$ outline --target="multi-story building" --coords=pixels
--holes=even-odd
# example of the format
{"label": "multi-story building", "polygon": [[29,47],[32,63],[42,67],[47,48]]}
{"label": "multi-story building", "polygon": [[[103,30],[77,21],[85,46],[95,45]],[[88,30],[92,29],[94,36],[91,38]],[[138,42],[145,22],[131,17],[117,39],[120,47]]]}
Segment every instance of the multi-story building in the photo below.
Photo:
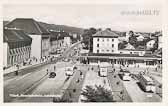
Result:
{"label": "multi-story building", "polygon": [[[113,32],[108,30],[103,30],[105,31],[100,31],[93,35],[93,51],[86,55],[87,54],[83,54],[80,57],[81,62],[83,62],[94,65],[99,65],[105,62],[109,64],[110,65],[118,66],[118,65],[122,66],[131,67],[149,67],[153,68],[160,67],[162,63],[162,57],[151,54],[151,52],[150,51],[146,51],[143,47],[143,49],[137,48],[131,49],[119,49],[118,46],[118,35]],[[129,33],[132,34],[132,33],[133,32]]]}
{"label": "multi-story building", "polygon": [[4,38],[3,43],[3,63],[4,67],[5,67],[14,66],[12,65],[23,63],[21,62],[25,61],[30,58],[31,50],[32,38],[27,35],[29,34],[26,34],[23,30],[15,29],[9,29],[5,28],[3,31],[3,40]]}
{"label": "multi-story building", "polygon": [[118,39],[118,35],[117,34],[113,32],[108,30],[104,30],[104,31],[97,32],[97,33],[93,35],[93,53],[118,53],[118,41],[119,43]]}
{"label": "multi-story building", "polygon": [[161,31],[158,35],[157,33],[158,41],[158,49],[161,49],[162,47],[162,35]]}
{"label": "multi-story building", "polygon": [[49,34],[51,34],[36,21],[35,20],[30,18],[31,19],[27,18],[17,18],[7,24],[6,27],[11,28],[16,28],[24,30],[32,39],[31,52],[31,57],[34,57],[39,60],[40,59],[44,57],[47,57],[49,54],[50,43],[49,40]]}
{"label": "multi-story building", "polygon": [[50,39],[50,44],[51,46],[50,53],[55,53],[59,48],[59,50],[64,49],[70,46],[71,44],[71,39],[68,33],[67,33],[63,31],[50,31],[51,34]]}

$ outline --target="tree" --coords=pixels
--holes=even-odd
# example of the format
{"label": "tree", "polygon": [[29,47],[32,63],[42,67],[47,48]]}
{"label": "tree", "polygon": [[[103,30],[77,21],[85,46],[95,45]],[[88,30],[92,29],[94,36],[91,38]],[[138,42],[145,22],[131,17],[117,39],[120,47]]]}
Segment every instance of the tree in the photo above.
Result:
{"label": "tree", "polygon": [[111,28],[107,28],[105,29],[111,31]]}
{"label": "tree", "polygon": [[87,99],[83,101],[88,102],[114,102],[112,92],[99,85],[100,86],[95,85],[94,87],[92,86],[86,86],[86,87],[82,92],[81,94]]}
{"label": "tree", "polygon": [[84,45],[85,44],[87,49],[91,49],[92,47],[92,35],[96,33],[98,31],[94,28],[89,28],[91,29],[85,29],[83,35],[82,33],[83,41]]}
{"label": "tree", "polygon": [[134,36],[130,36],[129,39],[129,43],[135,47],[136,49],[137,45],[137,38]]}
{"label": "tree", "polygon": [[124,41],[122,43],[121,41],[118,45],[119,50],[120,49],[124,49],[128,43],[129,42]]}

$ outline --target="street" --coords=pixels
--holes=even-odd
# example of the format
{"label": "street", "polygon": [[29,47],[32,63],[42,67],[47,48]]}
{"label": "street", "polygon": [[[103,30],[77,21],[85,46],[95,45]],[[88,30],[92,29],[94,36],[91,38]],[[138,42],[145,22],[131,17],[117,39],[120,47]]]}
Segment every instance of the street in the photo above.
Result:
{"label": "street", "polygon": [[[56,64],[57,70],[58,71],[56,79],[49,79],[47,73],[47,69],[53,68],[55,64],[49,64],[33,68],[31,68],[31,67],[27,69],[22,72],[20,72],[18,76],[15,76],[14,73],[10,73],[10,74],[4,76],[4,102],[10,102],[14,100],[15,101],[17,101],[17,99],[10,96],[10,94],[29,94],[29,92],[33,92],[35,94],[39,92],[39,93],[43,92],[42,93],[46,91],[48,94],[52,88],[53,82],[55,85],[55,81],[59,79],[58,84],[62,84],[60,86],[64,83],[61,82],[65,81],[66,77],[64,71],[60,71],[59,69],[68,65],[69,63],[68,64],[62,63],[61,62]],[[63,59],[63,57],[67,56],[73,52],[73,48],[77,46],[78,46],[79,42],[70,47],[69,47],[58,61]],[[36,91],[36,89],[33,89],[37,87],[37,86],[41,86],[42,87],[38,87]],[[50,87],[50,90],[49,88],[48,90],[46,86]],[[44,89],[45,87],[46,89]],[[51,83],[48,83],[49,82]],[[40,89],[41,88],[43,89]],[[41,90],[38,90],[39,89]]]}
{"label": "street", "polygon": [[[102,86],[106,89],[110,90],[113,95],[114,101],[121,102],[159,102],[161,101],[161,97],[157,94],[153,93],[147,93],[142,90],[137,83],[139,79],[133,79],[133,78],[129,81],[123,81],[119,75],[119,71],[120,71],[119,67],[113,67],[115,68],[115,72],[113,72],[113,68],[112,67],[108,67],[108,73],[107,77],[100,77],[98,74],[99,68],[96,66],[86,64],[82,64],[73,59],[77,55],[78,55],[76,51],[75,52],[73,48],[78,46],[80,43],[78,42],[65,50],[63,54],[54,62],[44,65],[20,71],[19,75],[15,76],[14,73],[9,74],[4,76],[4,102],[54,102],[53,99],[58,96],[59,97],[63,98],[65,100],[73,102],[82,102],[82,99],[86,99],[81,95],[82,90],[84,90],[87,85],[93,86],[97,85],[101,85]],[[72,76],[66,76],[65,71],[65,67],[72,67],[74,64],[77,68],[77,69]],[[138,74],[143,69],[133,68],[126,68],[133,74]],[[152,72],[155,74],[150,74],[155,80],[158,83],[157,86],[162,83],[160,82],[161,77],[156,75],[158,74]],[[55,72],[56,76],[54,78],[50,78],[49,76],[50,72]],[[10,96],[13,95],[19,95],[18,97],[14,96]],[[24,94],[24,97],[20,96]],[[67,60],[65,62],[65,59],[69,59]],[[159,88],[159,93],[161,92]]]}
{"label": "street", "polygon": [[159,97],[160,96],[154,93],[148,93],[143,91],[140,87],[137,82],[139,81],[133,80],[130,81],[125,81],[123,82],[125,87],[127,88],[125,89],[129,92],[128,93],[131,97],[134,103],[135,102],[161,102],[161,98]]}

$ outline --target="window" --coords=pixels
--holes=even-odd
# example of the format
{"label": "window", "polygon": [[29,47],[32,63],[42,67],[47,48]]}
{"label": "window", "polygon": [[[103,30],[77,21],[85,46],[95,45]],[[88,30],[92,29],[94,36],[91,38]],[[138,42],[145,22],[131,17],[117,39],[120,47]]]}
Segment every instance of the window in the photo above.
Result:
{"label": "window", "polygon": [[115,39],[112,39],[112,43],[114,40]]}
{"label": "window", "polygon": [[109,52],[108,48],[106,51]]}
{"label": "window", "polygon": [[111,51],[114,52],[114,50]]}
{"label": "window", "polygon": [[132,54],[132,52],[129,53]]}
{"label": "window", "polygon": [[112,49],[114,46],[114,44],[112,44]]}
{"label": "window", "polygon": [[97,41],[99,41],[99,38],[97,38]]}
{"label": "window", "polygon": [[99,53],[99,50],[97,50],[97,53]]}
{"label": "window", "polygon": [[99,44],[97,44],[97,47],[99,47]]}

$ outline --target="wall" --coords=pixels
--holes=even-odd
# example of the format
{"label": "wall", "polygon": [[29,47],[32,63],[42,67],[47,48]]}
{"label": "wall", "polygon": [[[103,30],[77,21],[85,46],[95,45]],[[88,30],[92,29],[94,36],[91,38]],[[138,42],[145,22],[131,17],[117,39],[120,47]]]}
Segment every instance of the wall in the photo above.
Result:
{"label": "wall", "polygon": [[3,66],[6,66],[4,67],[8,66],[8,60],[9,62],[8,57],[9,53],[8,50],[9,48],[7,43],[5,41],[3,44]]}
{"label": "wall", "polygon": [[64,37],[64,46],[70,46],[71,42],[71,41],[70,37]]}
{"label": "wall", "polygon": [[53,40],[55,41],[51,41],[50,46],[50,52],[56,52],[58,45],[57,46],[58,42],[57,40]]}
{"label": "wall", "polygon": [[145,53],[145,51],[132,50],[119,50],[118,53],[123,54],[138,54],[139,56],[143,56]]}
{"label": "wall", "polygon": [[42,57],[47,56],[49,56],[50,43],[49,38],[42,38]]}
{"label": "wall", "polygon": [[[93,38],[93,53],[97,53],[98,48],[99,49],[99,53],[117,53],[118,51],[118,41],[119,43],[118,38],[100,38],[99,37],[99,42],[98,39],[97,41],[98,37],[94,37],[96,38]],[[97,44],[99,44],[99,47],[97,47]],[[112,43],[114,45],[112,48]],[[111,40],[113,39],[114,41]],[[104,41],[102,40],[104,39]]]}
{"label": "wall", "polygon": [[158,39],[158,49],[162,48],[162,36],[159,36]]}
{"label": "wall", "polygon": [[41,40],[41,35],[29,35],[32,39],[31,52],[31,57],[37,57],[35,58],[40,59],[41,57],[41,42],[42,38]]}

